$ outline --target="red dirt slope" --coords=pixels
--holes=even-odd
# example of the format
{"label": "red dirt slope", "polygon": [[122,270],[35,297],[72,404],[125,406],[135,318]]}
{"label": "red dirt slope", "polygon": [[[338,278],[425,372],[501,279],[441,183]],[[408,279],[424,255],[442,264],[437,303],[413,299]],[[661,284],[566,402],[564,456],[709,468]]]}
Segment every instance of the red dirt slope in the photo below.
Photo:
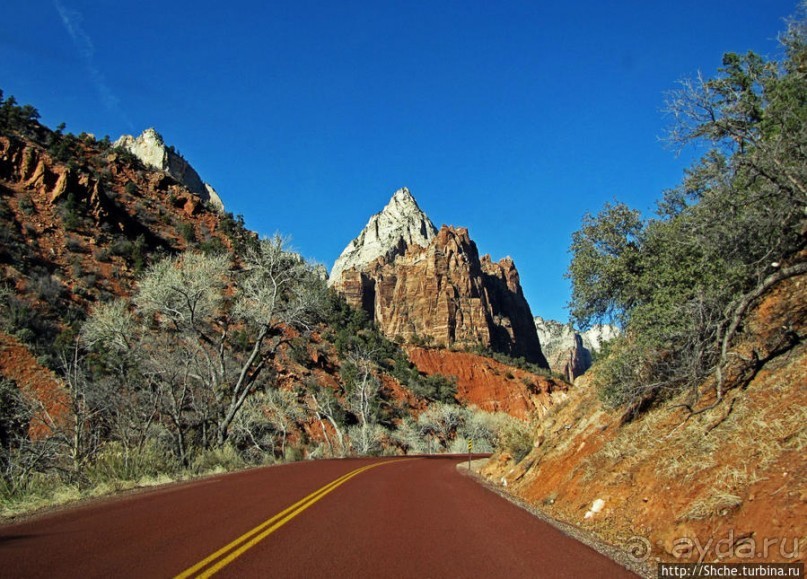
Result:
{"label": "red dirt slope", "polygon": [[[534,450],[518,465],[505,455],[496,456],[484,469],[487,477],[557,518],[590,529],[612,544],[635,548],[640,555],[662,560],[744,562],[803,562],[807,553],[807,372],[807,343],[801,342],[778,356],[770,353],[790,334],[806,335],[805,276],[782,283],[768,294],[746,321],[745,337],[735,347],[746,359],[765,360],[746,385],[729,389],[722,404],[710,410],[704,410],[714,399],[713,391],[701,399],[702,414],[688,415],[679,398],[651,410],[629,424],[622,424],[623,409],[608,410],[599,403],[593,375],[587,374],[563,404],[557,404],[541,423],[535,435]],[[591,512],[596,500],[603,502],[597,512]],[[742,375],[736,367],[729,376]]]}
{"label": "red dirt slope", "polygon": [[559,393],[562,400],[569,385],[559,380],[545,377],[512,367],[492,359],[479,355],[442,349],[429,349],[410,347],[407,351],[410,359],[417,367],[419,371],[428,374],[439,374],[456,377],[459,402],[468,405],[475,405],[483,410],[493,412],[502,411],[518,418],[528,418],[535,414],[542,415],[555,403],[553,393]]}
{"label": "red dirt slope", "polygon": [[[39,364],[28,348],[11,336],[0,332],[0,377],[13,381],[23,392],[32,397],[35,402],[42,407],[53,420],[58,420],[66,415],[68,411],[68,397],[60,381],[53,372]],[[44,430],[44,426],[38,421],[34,421],[31,427],[34,434],[41,434]]]}

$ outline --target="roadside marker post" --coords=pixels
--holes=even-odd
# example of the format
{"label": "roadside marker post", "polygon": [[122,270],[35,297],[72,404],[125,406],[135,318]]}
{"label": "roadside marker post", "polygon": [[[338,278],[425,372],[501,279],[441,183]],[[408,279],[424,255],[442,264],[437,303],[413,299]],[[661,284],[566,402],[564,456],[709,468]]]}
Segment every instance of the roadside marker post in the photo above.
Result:
{"label": "roadside marker post", "polygon": [[468,463],[469,472],[471,472],[471,454],[473,447],[473,442],[471,438],[470,440],[468,440]]}

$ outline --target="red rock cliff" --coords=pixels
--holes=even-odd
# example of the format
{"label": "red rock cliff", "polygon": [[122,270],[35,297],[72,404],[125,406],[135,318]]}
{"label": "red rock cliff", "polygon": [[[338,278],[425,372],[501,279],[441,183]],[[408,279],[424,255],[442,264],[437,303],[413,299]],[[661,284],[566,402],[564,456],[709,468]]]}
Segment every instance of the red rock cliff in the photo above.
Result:
{"label": "red rock cliff", "polygon": [[467,229],[444,226],[426,248],[412,244],[405,253],[390,260],[377,259],[360,270],[354,267],[343,271],[333,285],[355,307],[361,307],[371,315],[382,332],[389,338],[401,337],[409,343],[424,339],[438,346],[483,347],[548,367],[541,351],[529,306],[521,290],[518,273],[510,257],[493,264],[489,256],[480,258],[475,243],[470,239]]}

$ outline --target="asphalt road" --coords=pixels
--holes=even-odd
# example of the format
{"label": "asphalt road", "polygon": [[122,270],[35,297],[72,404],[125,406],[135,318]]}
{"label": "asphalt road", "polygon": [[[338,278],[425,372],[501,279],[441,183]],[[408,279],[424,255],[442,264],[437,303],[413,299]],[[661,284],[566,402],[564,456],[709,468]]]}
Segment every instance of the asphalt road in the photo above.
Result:
{"label": "asphalt road", "polygon": [[0,528],[0,577],[206,577],[374,577],[618,578],[635,576],[608,559],[492,493],[455,469],[460,457],[427,457],[399,459],[353,459],[307,462],[219,476],[93,503]]}

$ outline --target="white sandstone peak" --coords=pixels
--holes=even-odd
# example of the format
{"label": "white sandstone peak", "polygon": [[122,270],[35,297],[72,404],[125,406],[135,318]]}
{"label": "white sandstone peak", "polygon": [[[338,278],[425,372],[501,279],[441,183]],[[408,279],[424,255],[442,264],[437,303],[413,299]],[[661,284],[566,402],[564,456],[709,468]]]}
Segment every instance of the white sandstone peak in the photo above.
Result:
{"label": "white sandstone peak", "polygon": [[112,145],[115,147],[120,147],[128,150],[142,161],[146,165],[166,172],[168,167],[168,162],[167,158],[168,152],[162,137],[154,128],[148,128],[137,137],[130,135],[123,135]]}
{"label": "white sandstone peak", "polygon": [[553,320],[546,320],[539,316],[535,316],[534,320],[542,350],[547,357],[559,350],[563,350],[575,347],[578,338],[577,334],[571,324],[566,324]]}
{"label": "white sandstone peak", "polygon": [[124,148],[136,156],[141,162],[150,167],[166,173],[184,185],[193,193],[210,204],[219,211],[224,211],[224,206],[220,197],[210,185],[204,182],[194,168],[172,147],[166,146],[164,139],[154,128],[148,128],[137,137],[130,135],[122,135],[112,146]]}
{"label": "white sandstone peak", "polygon": [[428,246],[438,231],[429,218],[420,208],[409,190],[404,187],[395,192],[382,211],[372,216],[358,237],[351,241],[336,261],[332,269],[329,281],[330,285],[340,279],[343,271],[353,268],[361,269],[379,257],[390,259],[405,252],[410,245]]}
{"label": "white sandstone peak", "polygon": [[563,323],[553,320],[546,320],[537,315],[534,320],[541,345],[544,350],[556,351],[573,347],[577,340],[581,340],[583,347],[594,352],[599,352],[605,342],[612,340],[621,333],[616,326],[601,324],[594,325],[583,333],[575,330],[571,323]]}
{"label": "white sandstone peak", "polygon": [[619,328],[613,325],[603,324],[598,324],[593,326],[588,330],[582,333],[583,343],[585,347],[595,352],[599,352],[603,344],[619,336],[620,334]]}
{"label": "white sandstone peak", "polygon": [[620,331],[616,326],[608,325],[595,325],[585,332],[578,332],[571,324],[535,317],[534,320],[542,351],[546,357],[552,370],[565,373],[568,379],[572,379],[586,371],[592,365],[592,355],[600,351],[604,343],[618,336]]}

